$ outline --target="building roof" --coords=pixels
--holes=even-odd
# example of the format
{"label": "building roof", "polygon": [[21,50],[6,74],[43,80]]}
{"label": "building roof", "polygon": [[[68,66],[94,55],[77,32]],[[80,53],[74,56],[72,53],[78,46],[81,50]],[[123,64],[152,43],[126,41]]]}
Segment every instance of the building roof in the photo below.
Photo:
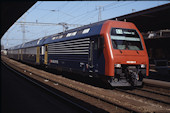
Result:
{"label": "building roof", "polygon": [[5,33],[17,20],[19,18],[32,6],[37,2],[35,1],[8,1],[8,0],[6,1],[4,0],[0,2],[0,8],[1,6],[0,15],[1,16],[0,19],[1,17],[0,21],[1,29],[0,36],[2,39],[2,37]]}
{"label": "building roof", "polygon": [[141,32],[154,31],[164,29],[170,29],[170,15],[169,17],[170,11],[170,3],[167,4],[161,5],[159,6],[144,10],[137,12],[132,13],[125,15],[121,16],[112,18],[109,20],[116,20],[117,17],[117,21],[118,20],[124,21],[122,20],[126,19],[127,22],[131,22],[134,23]]}

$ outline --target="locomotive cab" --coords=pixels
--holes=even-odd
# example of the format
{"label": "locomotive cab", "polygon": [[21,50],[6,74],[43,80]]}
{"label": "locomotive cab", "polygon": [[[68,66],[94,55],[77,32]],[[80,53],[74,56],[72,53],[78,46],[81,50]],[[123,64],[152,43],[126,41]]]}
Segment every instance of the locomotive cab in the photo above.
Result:
{"label": "locomotive cab", "polygon": [[115,26],[114,21],[107,23],[108,28],[106,29],[105,27],[105,46],[104,50],[105,60],[105,75],[108,76],[108,83],[112,86],[141,86],[142,84],[143,77],[148,76],[149,65],[147,52],[146,49],[143,38],[139,31],[135,26],[134,24],[127,22],[118,22]]}

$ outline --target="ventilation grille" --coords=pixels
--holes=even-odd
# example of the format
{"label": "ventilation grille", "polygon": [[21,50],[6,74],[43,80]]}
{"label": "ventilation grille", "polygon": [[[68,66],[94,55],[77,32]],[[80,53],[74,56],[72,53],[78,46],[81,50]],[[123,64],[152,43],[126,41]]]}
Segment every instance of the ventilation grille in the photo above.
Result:
{"label": "ventilation grille", "polygon": [[64,54],[62,55],[70,54],[74,55],[75,54],[84,55],[82,54],[86,55],[84,54],[88,55],[89,53],[89,48],[90,38],[85,38],[81,39],[71,40],[68,41],[60,42],[49,44],[48,45],[48,54]]}

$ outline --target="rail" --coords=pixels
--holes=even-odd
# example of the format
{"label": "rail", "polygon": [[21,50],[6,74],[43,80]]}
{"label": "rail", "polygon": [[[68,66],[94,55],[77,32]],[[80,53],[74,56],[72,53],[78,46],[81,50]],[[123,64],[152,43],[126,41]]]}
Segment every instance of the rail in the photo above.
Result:
{"label": "rail", "polygon": [[[54,88],[60,87],[60,89],[57,89],[62,91],[63,86],[64,87],[67,88],[70,90],[78,92],[79,94],[77,94],[77,95],[65,92],[66,93],[75,97],[86,102],[104,110],[110,112],[116,111],[118,112],[122,111],[123,112],[163,112],[170,112],[170,106],[165,103],[160,103],[153,101],[142,98],[144,97],[134,97],[134,95],[130,95],[126,93],[115,90],[107,89],[100,88],[96,87],[76,81],[65,78],[61,76],[53,75],[55,74],[48,73],[44,71],[33,68],[15,61],[4,57],[3,60],[7,65],[9,65],[16,70],[18,70],[22,73],[26,74],[26,75],[31,77],[35,79],[41,76],[41,78],[44,80],[40,82],[42,82]],[[90,98],[90,100],[79,98],[81,97],[78,95],[84,95],[89,97],[87,98]],[[97,100],[104,104],[99,105],[97,102],[96,104]],[[94,100],[93,103],[89,103],[91,102],[89,101],[93,99]],[[15,65],[15,66],[13,65],[14,63]],[[148,101],[146,102],[145,100],[146,100]],[[165,106],[163,105],[166,104]],[[111,107],[106,107],[109,106]]]}
{"label": "rail", "polygon": [[58,94],[52,90],[51,91],[48,87],[47,89],[47,86],[41,84],[43,83],[40,83],[34,79],[30,78],[31,77],[26,76],[23,74],[13,69],[3,62],[1,60],[1,64],[2,62],[4,66],[5,65],[7,68],[15,73],[20,76],[34,84],[38,86],[39,87],[40,87],[51,94],[58,97],[67,102],[71,104],[72,106],[73,104],[76,108],[80,109],[81,112],[86,112],[91,113],[93,112],[89,110],[82,106],[81,106],[78,104],[68,99],[63,96]]}

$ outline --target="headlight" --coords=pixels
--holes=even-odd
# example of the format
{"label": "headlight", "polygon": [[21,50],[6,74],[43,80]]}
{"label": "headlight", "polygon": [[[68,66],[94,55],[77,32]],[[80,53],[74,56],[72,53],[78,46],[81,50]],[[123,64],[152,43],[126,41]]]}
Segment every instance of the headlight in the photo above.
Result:
{"label": "headlight", "polygon": [[141,64],[141,68],[146,68],[146,65],[145,64]]}
{"label": "headlight", "polygon": [[120,68],[121,66],[121,64],[115,64],[115,67]]}

